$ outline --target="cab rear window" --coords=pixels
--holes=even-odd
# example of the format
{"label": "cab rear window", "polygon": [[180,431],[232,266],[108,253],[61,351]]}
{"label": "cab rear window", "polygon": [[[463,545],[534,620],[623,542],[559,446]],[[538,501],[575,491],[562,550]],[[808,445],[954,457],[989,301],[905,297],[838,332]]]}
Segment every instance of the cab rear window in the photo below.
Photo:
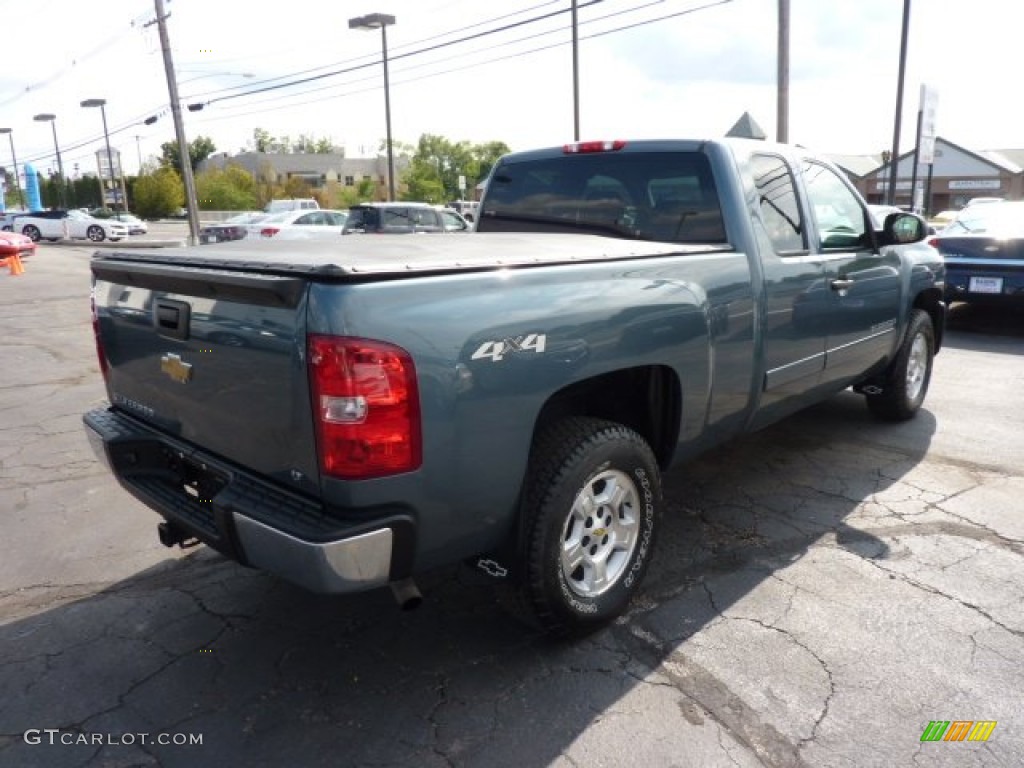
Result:
{"label": "cab rear window", "polygon": [[581,154],[503,163],[489,179],[478,231],[537,231],[582,232],[634,239],[689,243],[725,243],[726,235],[719,200],[707,156],[694,152]]}

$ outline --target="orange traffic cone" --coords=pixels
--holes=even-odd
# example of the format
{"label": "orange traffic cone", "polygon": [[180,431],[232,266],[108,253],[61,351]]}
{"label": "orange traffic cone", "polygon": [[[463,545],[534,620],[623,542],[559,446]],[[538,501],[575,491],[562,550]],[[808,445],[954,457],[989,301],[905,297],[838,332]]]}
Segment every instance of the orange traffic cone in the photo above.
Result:
{"label": "orange traffic cone", "polygon": [[18,254],[15,252],[1,262],[8,267],[10,275],[15,276],[23,274],[25,270]]}

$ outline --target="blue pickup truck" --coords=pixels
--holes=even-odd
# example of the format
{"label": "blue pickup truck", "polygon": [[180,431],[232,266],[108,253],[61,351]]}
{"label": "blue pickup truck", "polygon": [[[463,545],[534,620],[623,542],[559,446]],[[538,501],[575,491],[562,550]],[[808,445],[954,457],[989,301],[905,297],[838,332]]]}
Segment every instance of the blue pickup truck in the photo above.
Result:
{"label": "blue pickup truck", "polygon": [[124,488],[163,517],[158,535],[169,546],[203,542],[244,564],[270,571],[314,591],[342,593],[391,585],[400,602],[417,602],[416,574],[466,560],[508,586],[529,618],[551,632],[585,632],[619,615],[638,589],[653,552],[663,503],[659,475],[665,468],[852,386],[880,419],[911,419],[924,400],[945,325],[944,265],[925,241],[926,222],[911,214],[893,213],[879,226],[842,173],[819,157],[791,147],[743,140],[588,142],[505,156],[487,180],[475,233],[457,238],[378,237],[283,243],[243,241],[161,252],[124,249],[99,252],[92,258],[94,330],[110,404],[83,417],[92,443]]}

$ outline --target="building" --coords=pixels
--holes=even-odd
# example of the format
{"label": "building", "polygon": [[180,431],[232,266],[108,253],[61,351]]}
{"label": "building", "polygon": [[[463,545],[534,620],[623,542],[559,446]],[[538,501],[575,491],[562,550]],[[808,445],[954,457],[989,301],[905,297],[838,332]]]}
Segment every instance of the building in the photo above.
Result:
{"label": "building", "polygon": [[[238,165],[260,180],[281,184],[292,178],[299,178],[308,183],[314,192],[321,193],[328,199],[332,199],[335,193],[342,188],[355,188],[362,180],[372,180],[375,188],[374,199],[380,201],[388,199],[387,157],[369,158],[348,158],[340,154],[277,153],[244,152],[234,155],[223,153],[215,154],[200,164],[198,170],[222,169],[229,164]],[[394,160],[396,181],[409,165],[409,158],[396,156]]]}
{"label": "building", "polygon": [[[914,150],[901,154],[896,165],[897,173],[894,204],[903,207],[914,206],[929,214],[944,210],[958,210],[976,197],[1024,198],[1024,149],[970,150],[937,136],[935,147],[934,163],[930,166],[920,165],[914,175]],[[879,156],[868,155],[858,156],[831,155],[830,159],[844,171],[869,203],[884,203],[889,182],[890,166]],[[918,192],[916,201],[911,200],[911,187],[915,182]]]}

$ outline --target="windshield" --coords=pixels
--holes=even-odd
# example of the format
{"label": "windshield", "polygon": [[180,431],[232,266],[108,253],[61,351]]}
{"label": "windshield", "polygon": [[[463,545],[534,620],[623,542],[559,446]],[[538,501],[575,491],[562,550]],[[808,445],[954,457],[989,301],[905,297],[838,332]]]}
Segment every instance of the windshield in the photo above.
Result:
{"label": "windshield", "polygon": [[584,232],[636,239],[691,243],[725,243],[726,236],[717,193],[707,157],[697,152],[635,152],[571,155],[503,162],[490,178],[477,231],[527,231]]}
{"label": "windshield", "polygon": [[944,230],[942,234],[982,234],[1003,237],[1017,237],[1024,236],[1024,202],[991,202],[966,208],[960,212],[955,220]]}

